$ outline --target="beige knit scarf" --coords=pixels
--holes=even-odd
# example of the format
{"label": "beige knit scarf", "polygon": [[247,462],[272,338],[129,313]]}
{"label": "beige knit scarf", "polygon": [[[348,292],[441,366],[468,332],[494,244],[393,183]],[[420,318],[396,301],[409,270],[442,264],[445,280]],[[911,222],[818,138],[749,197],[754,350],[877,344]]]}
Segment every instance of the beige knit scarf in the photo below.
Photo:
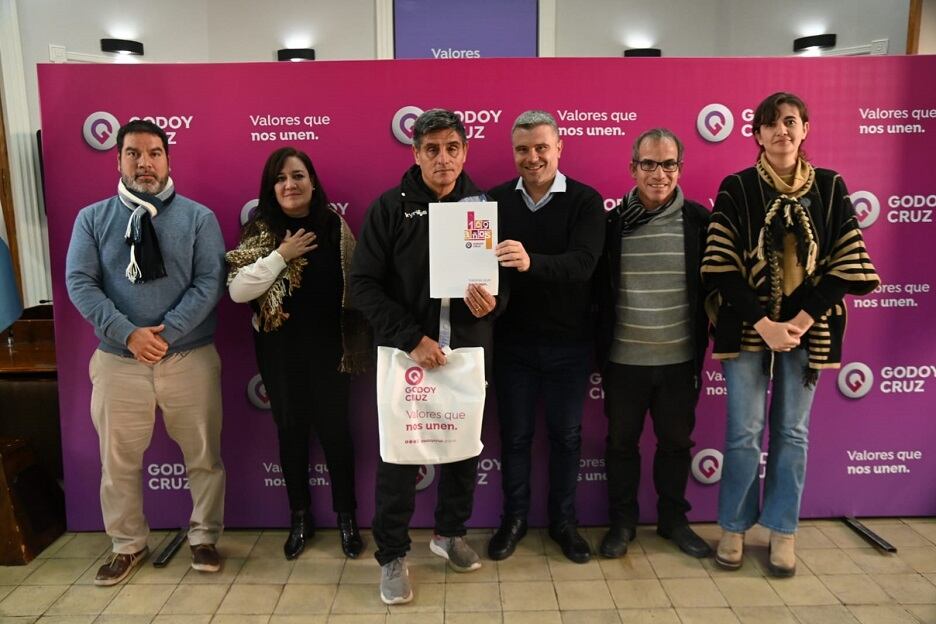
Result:
{"label": "beige knit scarf", "polygon": [[757,258],[767,262],[769,268],[770,288],[769,314],[772,320],[779,320],[782,297],[790,294],[815,272],[818,253],[818,246],[808,210],[808,202],[802,202],[802,198],[809,192],[815,180],[815,170],[804,158],[798,159],[790,182],[785,181],[771,166],[763,152],[756,165],[757,172],[765,182],[781,194],[767,206],[764,222],[758,237]]}

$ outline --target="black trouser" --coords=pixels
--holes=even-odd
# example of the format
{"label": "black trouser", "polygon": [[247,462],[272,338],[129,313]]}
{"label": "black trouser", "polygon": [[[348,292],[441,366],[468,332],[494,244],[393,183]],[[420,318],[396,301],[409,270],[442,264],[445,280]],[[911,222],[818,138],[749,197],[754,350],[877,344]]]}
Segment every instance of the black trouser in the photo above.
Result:
{"label": "black trouser", "polygon": [[502,484],[504,495],[504,512],[506,516],[526,518],[531,504],[530,474],[532,467],[532,447],[538,402],[542,401],[550,444],[548,508],[550,528],[559,531],[568,525],[576,526],[575,500],[581,451],[581,427],[583,408],[592,359],[590,343],[526,345],[498,342],[495,348],[495,374],[502,447]]}
{"label": "black trouser", "polygon": [[[372,525],[374,539],[377,547],[375,557],[381,566],[407,554],[411,543],[408,532],[409,524],[414,511],[417,481],[422,466],[391,464],[378,460],[375,513]],[[465,524],[472,514],[474,490],[477,477],[477,456],[458,462],[432,466],[435,476],[439,481],[435,514],[435,534],[448,537],[462,536],[466,534]],[[423,480],[429,476],[422,474]]]}
{"label": "black trouser", "polygon": [[325,455],[332,496],[333,510],[343,512],[356,510],[353,444],[348,421],[349,375],[336,371],[340,355],[340,345],[312,337],[292,325],[279,331],[254,335],[258,363],[278,431],[280,458],[290,509],[296,511],[308,510],[311,500],[309,489],[309,457],[310,437],[313,432],[319,439]]}
{"label": "black trouser", "polygon": [[654,459],[653,476],[658,499],[658,526],[665,531],[687,523],[686,513],[692,508],[684,497],[691,463],[692,433],[695,421],[694,411],[699,392],[695,366],[691,361],[679,364],[656,366],[637,366],[609,363],[603,375],[604,407],[608,422],[608,431],[606,456],[609,500],[609,515],[611,524],[631,528],[635,527],[639,519],[638,492],[641,464],[639,445],[646,414],[649,408],[657,441]]}
{"label": "black trouser", "polygon": [[311,501],[309,491],[309,451],[310,437],[313,430],[319,439],[324,452],[331,486],[333,510],[337,512],[350,512],[356,510],[354,460],[353,446],[347,416],[348,394],[348,375],[337,373],[326,381],[313,381],[308,404],[297,409],[292,418],[284,419],[288,424],[278,427],[280,458],[291,511],[301,511],[309,508]]}

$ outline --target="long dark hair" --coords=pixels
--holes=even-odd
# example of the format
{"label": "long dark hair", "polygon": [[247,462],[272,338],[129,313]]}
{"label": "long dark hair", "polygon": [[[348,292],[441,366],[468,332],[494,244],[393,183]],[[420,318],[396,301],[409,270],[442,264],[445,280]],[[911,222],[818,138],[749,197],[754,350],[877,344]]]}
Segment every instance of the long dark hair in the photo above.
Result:
{"label": "long dark hair", "polygon": [[[767,97],[757,106],[752,119],[752,135],[761,152],[765,151],[764,147],[758,143],[756,135],[762,125],[772,125],[780,116],[779,108],[781,104],[788,104],[798,109],[801,120],[804,124],[809,121],[808,109],[804,101],[795,94],[787,92],[776,92]],[[802,159],[808,160],[801,142],[799,154]]]}
{"label": "long dark hair", "polygon": [[256,234],[256,221],[264,221],[279,242],[284,237],[287,227],[287,217],[280,206],[275,193],[276,181],[288,158],[296,157],[303,163],[307,170],[314,188],[311,196],[310,214],[319,214],[328,208],[327,196],[310,158],[306,153],[291,146],[276,149],[267,159],[263,169],[258,197],[258,205],[243,228],[243,235]]}

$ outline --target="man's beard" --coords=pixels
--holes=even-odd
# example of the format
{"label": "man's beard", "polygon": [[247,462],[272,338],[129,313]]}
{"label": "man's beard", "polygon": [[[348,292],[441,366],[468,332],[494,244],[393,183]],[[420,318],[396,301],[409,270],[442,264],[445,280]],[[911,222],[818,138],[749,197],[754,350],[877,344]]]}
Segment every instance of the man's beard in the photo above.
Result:
{"label": "man's beard", "polygon": [[122,175],[121,179],[125,187],[132,191],[139,192],[148,193],[152,195],[156,195],[165,189],[168,181],[168,177],[161,179],[157,179],[155,183],[151,184],[143,184],[136,181],[133,175]]}

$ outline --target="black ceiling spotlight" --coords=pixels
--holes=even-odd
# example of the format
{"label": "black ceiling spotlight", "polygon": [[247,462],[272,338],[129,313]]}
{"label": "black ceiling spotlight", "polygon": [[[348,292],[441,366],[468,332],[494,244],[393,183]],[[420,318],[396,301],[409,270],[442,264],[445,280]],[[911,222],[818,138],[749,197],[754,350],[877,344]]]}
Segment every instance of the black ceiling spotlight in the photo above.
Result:
{"label": "black ceiling spotlight", "polygon": [[137,41],[120,39],[106,38],[100,39],[101,51],[109,53],[114,53],[126,55],[144,55],[144,47],[142,43]]}
{"label": "black ceiling spotlight", "polygon": [[837,37],[833,32],[832,34],[825,34],[796,38],[793,43],[793,48],[794,52],[802,52],[812,50],[835,48]]}
{"label": "black ceiling spotlight", "polygon": [[661,49],[657,48],[630,48],[623,51],[625,52],[622,54],[626,57],[661,57],[662,55]]}
{"label": "black ceiling spotlight", "polygon": [[315,60],[315,50],[311,48],[287,48],[277,50],[277,55],[278,61],[308,61]]}

